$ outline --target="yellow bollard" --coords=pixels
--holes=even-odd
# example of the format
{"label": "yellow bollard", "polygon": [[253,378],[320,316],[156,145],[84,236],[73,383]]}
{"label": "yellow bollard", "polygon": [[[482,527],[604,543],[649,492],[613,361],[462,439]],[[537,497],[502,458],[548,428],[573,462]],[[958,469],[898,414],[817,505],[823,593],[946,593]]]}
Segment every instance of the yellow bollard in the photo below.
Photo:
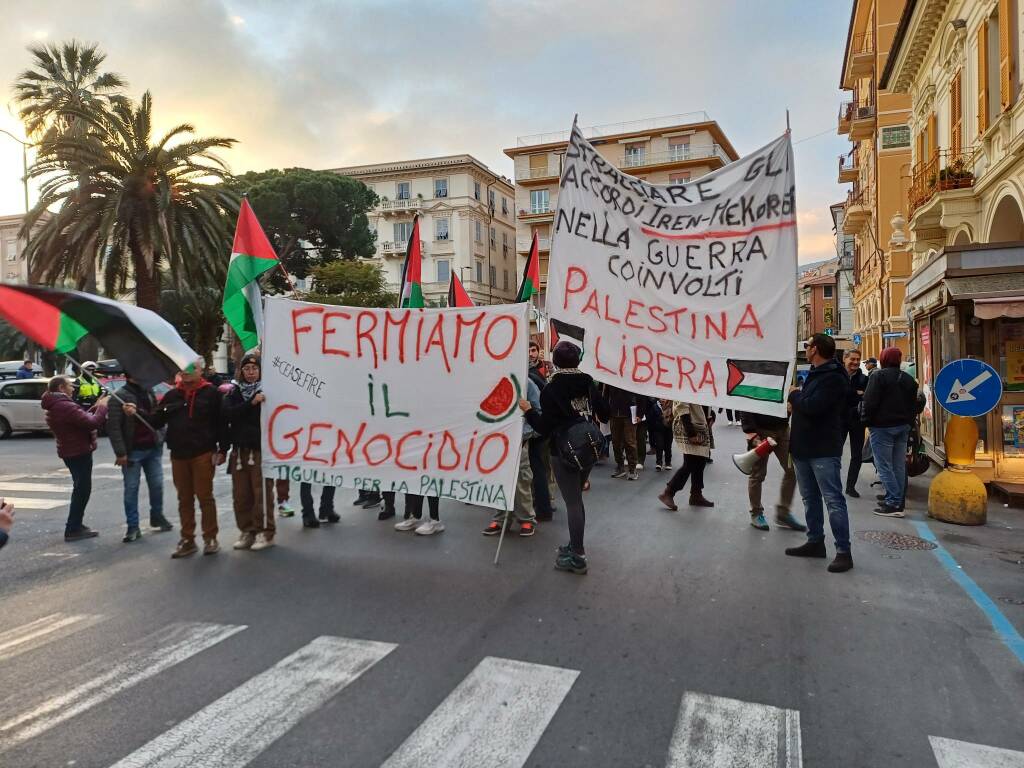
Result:
{"label": "yellow bollard", "polygon": [[944,522],[966,525],[985,525],[987,513],[987,494],[984,484],[968,467],[974,463],[978,434],[977,426],[973,418],[962,416],[950,415],[944,438],[947,460],[951,464],[932,480],[929,490],[928,509],[929,516]]}

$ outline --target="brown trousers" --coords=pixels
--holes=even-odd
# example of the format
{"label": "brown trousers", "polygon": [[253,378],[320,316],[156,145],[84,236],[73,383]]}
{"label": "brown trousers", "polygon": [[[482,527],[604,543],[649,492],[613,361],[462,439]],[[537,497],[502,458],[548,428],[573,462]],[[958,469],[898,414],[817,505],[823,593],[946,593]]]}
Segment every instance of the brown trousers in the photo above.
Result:
{"label": "brown trousers", "polygon": [[[276,531],[274,512],[274,480],[263,478],[261,466],[261,451],[235,448],[228,459],[232,479],[233,505],[237,527],[240,531],[254,534],[264,533],[272,539]],[[278,490],[281,483],[288,482],[278,480]]]}
{"label": "brown trousers", "polygon": [[[792,503],[796,484],[796,477],[789,454],[789,427],[775,430],[761,429],[758,433],[763,438],[771,437],[778,443],[772,451],[783,469],[783,476],[780,488],[780,499],[776,509],[777,517],[788,514]],[[769,455],[759,459],[748,478],[748,493],[751,515],[763,514],[762,497],[762,485],[767,476]]]}
{"label": "brown trousers", "polygon": [[172,457],[172,475],[177,494],[182,538],[190,540],[195,538],[196,519],[195,500],[198,499],[201,511],[202,532],[204,540],[216,539],[218,532],[217,512],[213,489],[213,481],[216,468],[213,464],[213,453],[206,453],[191,459],[176,459]]}
{"label": "brown trousers", "polygon": [[619,468],[628,465],[628,469],[632,471],[638,462],[637,458],[636,429],[630,417],[624,417],[612,416],[609,421],[612,443],[616,464]]}

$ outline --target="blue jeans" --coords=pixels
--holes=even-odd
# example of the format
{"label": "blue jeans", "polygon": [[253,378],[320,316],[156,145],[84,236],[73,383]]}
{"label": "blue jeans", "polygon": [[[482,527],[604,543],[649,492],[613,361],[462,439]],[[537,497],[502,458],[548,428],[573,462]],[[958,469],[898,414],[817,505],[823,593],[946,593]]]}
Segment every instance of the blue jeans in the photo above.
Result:
{"label": "blue jeans", "polygon": [[93,459],[92,452],[83,455],[62,459],[72,475],[73,485],[68,516],[66,524],[65,533],[73,533],[79,531],[83,526],[84,512],[91,495]]}
{"label": "blue jeans", "polygon": [[908,425],[893,427],[871,427],[870,432],[871,446],[876,470],[885,490],[885,505],[895,508],[902,506],[906,482],[906,459],[907,443],[910,429]]}
{"label": "blue jeans", "polygon": [[806,522],[808,530],[807,537],[810,542],[824,542],[823,498],[828,508],[830,525],[837,552],[850,552],[848,512],[844,495],[841,476],[841,456],[810,459],[802,459],[792,458],[797,477],[798,485],[805,509]]}
{"label": "blue jeans", "polygon": [[145,472],[150,504],[150,522],[156,522],[163,519],[163,492],[162,447],[156,446],[149,449],[131,450],[127,456],[128,464],[122,468],[124,487],[124,510],[128,527],[139,527],[139,515],[138,502],[141,473]]}

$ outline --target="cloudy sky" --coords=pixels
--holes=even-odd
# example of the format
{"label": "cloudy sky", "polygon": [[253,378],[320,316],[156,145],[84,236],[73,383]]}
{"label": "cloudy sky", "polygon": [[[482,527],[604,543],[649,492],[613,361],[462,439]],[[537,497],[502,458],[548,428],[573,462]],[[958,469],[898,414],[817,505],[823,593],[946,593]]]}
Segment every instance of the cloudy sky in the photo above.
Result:
{"label": "cloudy sky", "polygon": [[[835,159],[849,145],[835,134],[839,72],[851,0],[630,0],[268,0],[34,0],[5,3],[5,22],[0,31],[0,127],[23,136],[10,104],[10,84],[29,61],[27,45],[73,38],[98,43],[108,53],[107,68],[124,75],[134,96],[152,90],[160,129],[188,120],[204,135],[233,136],[240,144],[225,155],[234,171],[296,166],[320,168],[467,152],[511,178],[512,162],[501,152],[521,135],[568,129],[575,111],[586,126],[705,110],[718,121],[740,154],[750,152],[782,132],[789,107],[796,153],[801,262],[833,255],[829,204],[842,198]],[[20,148],[0,135],[0,214],[22,210]]]}

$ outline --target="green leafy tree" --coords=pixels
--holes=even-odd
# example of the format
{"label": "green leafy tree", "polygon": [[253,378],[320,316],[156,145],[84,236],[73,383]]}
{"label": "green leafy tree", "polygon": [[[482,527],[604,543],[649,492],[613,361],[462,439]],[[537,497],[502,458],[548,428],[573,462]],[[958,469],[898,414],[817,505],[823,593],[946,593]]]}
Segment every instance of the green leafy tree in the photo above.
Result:
{"label": "green leafy tree", "polygon": [[222,338],[225,322],[222,310],[222,289],[215,287],[199,287],[195,288],[165,289],[162,293],[161,301],[162,307],[161,313],[178,331],[181,336],[195,351],[201,355],[208,366],[213,365],[213,354]]}
{"label": "green leafy tree", "polygon": [[0,320],[0,360],[13,360],[21,358],[25,355],[28,349],[28,341],[25,336],[7,322]]}
{"label": "green leafy tree", "polygon": [[313,302],[348,306],[385,308],[397,305],[397,295],[387,291],[386,282],[380,266],[374,263],[346,260],[337,260],[313,268],[314,290],[306,295],[305,299]]}
{"label": "green leafy tree", "polygon": [[349,259],[372,256],[375,252],[374,233],[370,230],[367,212],[377,204],[377,196],[359,181],[332,172],[294,168],[248,173],[234,178],[227,185],[238,194],[247,194],[260,223],[288,271],[298,278],[305,278],[313,267],[342,258]]}

